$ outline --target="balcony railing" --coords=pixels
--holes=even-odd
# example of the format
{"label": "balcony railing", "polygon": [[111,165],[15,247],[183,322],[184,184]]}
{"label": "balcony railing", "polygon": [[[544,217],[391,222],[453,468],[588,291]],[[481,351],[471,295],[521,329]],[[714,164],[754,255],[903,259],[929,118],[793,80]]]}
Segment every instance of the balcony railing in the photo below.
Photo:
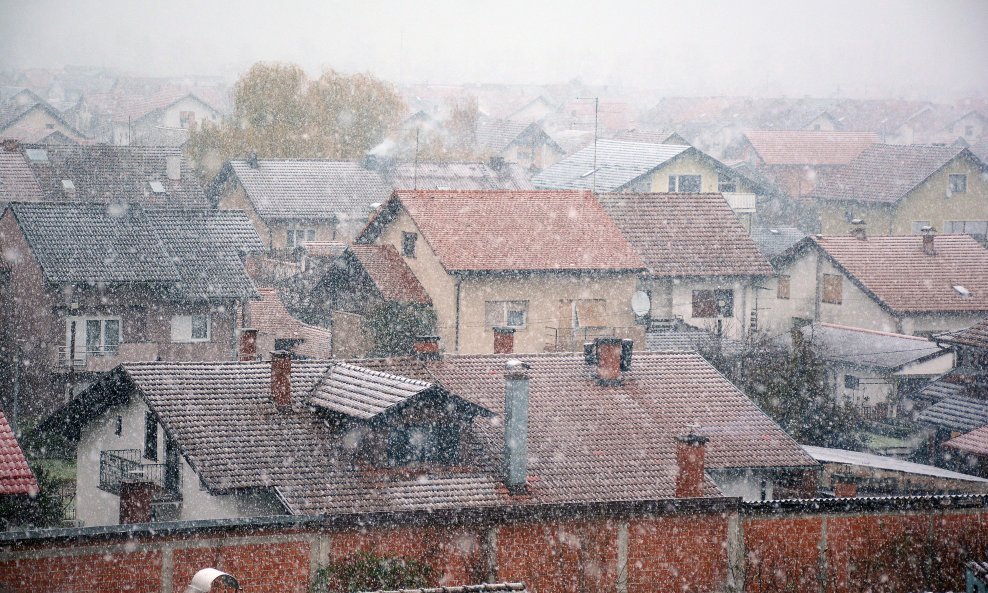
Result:
{"label": "balcony railing", "polygon": [[176,501],[181,499],[181,474],[179,465],[142,463],[142,452],[136,448],[126,450],[109,450],[101,451],[99,489],[118,495],[124,482],[141,482],[152,483],[155,487],[154,502]]}
{"label": "balcony railing", "polygon": [[638,348],[644,345],[644,326],[619,327],[571,328],[561,328],[549,326],[546,329],[546,351],[569,352],[582,352],[584,343],[592,341],[600,337],[614,337],[633,340]]}
{"label": "balcony railing", "polygon": [[157,344],[151,343],[122,343],[115,346],[77,346],[73,356],[68,346],[60,346],[59,351],[59,366],[66,369],[71,368],[77,371],[105,372],[124,362],[140,362],[153,361],[157,358],[158,352]]}
{"label": "balcony railing", "polygon": [[756,194],[751,193],[725,192],[722,194],[730,206],[735,213],[756,213],[756,208],[757,198]]}

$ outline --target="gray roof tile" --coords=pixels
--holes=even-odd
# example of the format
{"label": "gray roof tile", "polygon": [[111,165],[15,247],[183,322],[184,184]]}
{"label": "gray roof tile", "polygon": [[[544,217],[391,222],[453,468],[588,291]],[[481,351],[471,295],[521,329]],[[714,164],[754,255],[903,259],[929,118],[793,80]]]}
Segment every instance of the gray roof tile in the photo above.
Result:
{"label": "gray roof tile", "polygon": [[591,189],[594,185],[594,166],[596,149],[596,189],[602,192],[615,191],[673,158],[688,150],[693,150],[690,146],[654,144],[609,140],[598,140],[595,147],[591,144],[549,167],[532,178],[533,186],[542,189]]}

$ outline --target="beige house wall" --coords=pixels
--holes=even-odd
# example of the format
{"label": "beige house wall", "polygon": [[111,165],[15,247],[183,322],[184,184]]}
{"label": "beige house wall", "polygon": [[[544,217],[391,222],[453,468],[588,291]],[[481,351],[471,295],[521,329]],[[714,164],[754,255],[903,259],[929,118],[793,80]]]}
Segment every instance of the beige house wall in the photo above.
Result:
{"label": "beige house wall", "polygon": [[650,295],[651,309],[650,314],[653,319],[681,318],[687,324],[713,331],[717,329],[717,318],[693,318],[693,291],[698,290],[733,290],[733,316],[720,319],[722,335],[734,338],[742,338],[748,331],[750,324],[750,317],[754,304],[754,294],[756,282],[749,278],[642,278],[639,288]]}
{"label": "beige house wall", "polygon": [[[669,188],[669,177],[673,175],[701,175],[701,191],[705,193],[718,193],[719,172],[711,163],[692,154],[683,154],[653,172],[650,186],[653,193],[667,193]],[[755,193],[755,188],[737,177],[737,191],[745,193]]]}
{"label": "beige house wall", "polygon": [[392,245],[402,254],[402,233],[409,232],[418,234],[415,257],[404,257],[405,261],[432,299],[436,314],[441,346],[448,352],[457,352],[457,287],[459,283],[459,353],[493,353],[493,332],[485,323],[486,301],[528,300],[528,326],[515,333],[515,351],[530,353],[544,351],[550,337],[547,328],[559,325],[560,301],[568,299],[605,299],[608,327],[627,328],[634,333],[634,317],[630,307],[631,297],[636,287],[636,273],[599,275],[558,273],[524,274],[508,276],[493,274],[472,275],[457,277],[447,272],[409,215],[403,209],[384,230],[375,243]]}
{"label": "beige house wall", "polygon": [[[941,233],[945,231],[947,221],[966,220],[988,220],[988,178],[979,168],[965,158],[957,158],[912,191],[895,205],[869,205],[851,202],[819,201],[822,235],[846,234],[849,229],[848,218],[860,218],[866,221],[868,233],[874,235],[911,235],[913,222],[928,221]],[[950,174],[963,174],[967,176],[967,192],[948,195]]]}
{"label": "beige house wall", "polygon": [[29,138],[33,140],[36,136],[38,130],[46,130],[45,136],[56,131],[68,137],[78,141],[84,139],[76,132],[63,124],[40,108],[34,108],[16,122],[2,131],[2,136],[6,138]]}

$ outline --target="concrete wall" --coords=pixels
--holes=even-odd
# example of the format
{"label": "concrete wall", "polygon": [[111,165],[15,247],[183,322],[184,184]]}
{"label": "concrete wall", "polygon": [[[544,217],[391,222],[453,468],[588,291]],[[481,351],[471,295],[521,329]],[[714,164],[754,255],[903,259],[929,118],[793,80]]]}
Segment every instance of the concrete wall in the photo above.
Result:
{"label": "concrete wall", "polygon": [[261,519],[241,526],[186,527],[172,531],[167,524],[150,531],[69,534],[7,542],[0,549],[0,589],[14,593],[44,589],[81,593],[115,591],[182,592],[198,569],[215,566],[236,576],[244,590],[259,592],[307,592],[317,567],[362,550],[420,560],[436,569],[436,585],[523,580],[531,591],[542,593],[595,591],[619,593],[690,591],[841,593],[861,592],[863,584],[879,584],[887,591],[962,590],[964,563],[988,547],[988,500],[978,497],[916,497],[887,503],[858,499],[770,505],[742,504],[733,499],[707,506],[668,501],[638,507],[615,504],[538,509],[506,516],[496,512],[474,517],[454,512],[384,518],[332,517],[285,525]]}
{"label": "concrete wall", "polygon": [[64,125],[39,106],[34,108],[15,123],[4,129],[0,135],[5,138],[16,138],[33,142],[39,138],[38,131],[42,131],[43,135],[59,132],[69,138],[78,141],[85,140],[77,132]]}
{"label": "concrete wall", "polygon": [[[850,218],[860,218],[866,221],[868,233],[874,235],[908,235],[913,233],[913,222],[927,221],[941,233],[945,231],[947,221],[968,220],[983,221],[988,220],[988,179],[979,168],[966,159],[958,158],[951,162],[908,194],[895,205],[875,205],[830,201],[818,201],[822,235],[844,234],[848,232]],[[950,174],[965,174],[967,178],[967,192],[948,195]]]}

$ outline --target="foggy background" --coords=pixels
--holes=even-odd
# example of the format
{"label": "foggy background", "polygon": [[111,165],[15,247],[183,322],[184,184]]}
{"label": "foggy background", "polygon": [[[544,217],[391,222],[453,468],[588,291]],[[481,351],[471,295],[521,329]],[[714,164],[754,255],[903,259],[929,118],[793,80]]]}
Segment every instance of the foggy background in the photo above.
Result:
{"label": "foggy background", "polygon": [[725,94],[730,95],[949,99],[988,93],[988,3],[983,0],[826,1],[668,2],[626,0],[592,3],[519,0],[468,3],[462,0],[329,2],[325,1],[137,2],[130,0],[0,0],[0,68],[20,68],[86,65],[110,67],[129,74],[154,76],[217,75],[233,79],[258,59],[296,62],[315,75],[328,67],[346,72],[365,71],[398,83],[556,83],[578,78],[587,83],[655,89],[669,95]]}

